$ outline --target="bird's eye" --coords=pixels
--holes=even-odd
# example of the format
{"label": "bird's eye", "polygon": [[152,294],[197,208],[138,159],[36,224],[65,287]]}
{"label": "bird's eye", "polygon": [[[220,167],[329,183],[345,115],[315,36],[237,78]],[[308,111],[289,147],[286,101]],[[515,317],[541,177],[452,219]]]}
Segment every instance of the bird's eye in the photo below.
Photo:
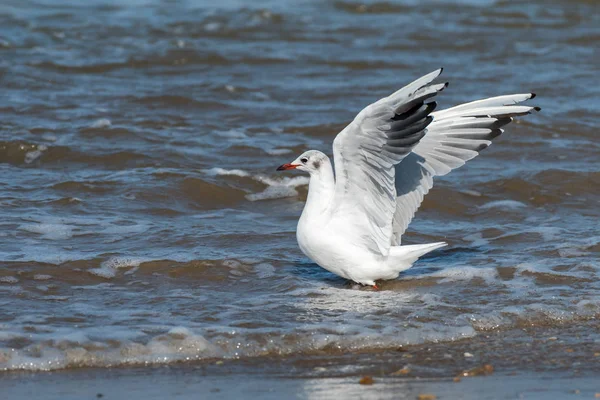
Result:
{"label": "bird's eye", "polygon": [[300,159],[302,160],[300,160],[303,164],[307,164],[306,163],[308,160],[308,158],[304,158],[306,157]]}

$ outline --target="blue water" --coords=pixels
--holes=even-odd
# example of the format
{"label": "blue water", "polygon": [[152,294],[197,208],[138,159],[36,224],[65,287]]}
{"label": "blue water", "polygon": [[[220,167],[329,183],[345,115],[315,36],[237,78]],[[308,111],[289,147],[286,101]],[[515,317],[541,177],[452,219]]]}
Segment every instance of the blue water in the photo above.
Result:
{"label": "blue water", "polygon": [[[405,2],[225,2],[103,1],[22,1],[0,4],[0,186],[0,369],[52,369],[254,357],[263,355],[307,357],[313,351],[383,350],[409,344],[477,340],[490,332],[501,334],[525,326],[554,328],[589,323],[600,316],[598,276],[600,182],[598,132],[600,90],[597,84],[600,13],[594,2],[409,1]],[[311,148],[331,153],[332,138],[365,106],[441,65],[450,86],[439,98],[439,108],[493,95],[533,91],[543,111],[513,123],[491,148],[459,170],[437,181],[405,236],[408,244],[446,240],[450,246],[419,262],[396,281],[384,283],[381,293],[358,289],[311,263],[297,248],[294,231],[306,194],[307,177],[275,173],[275,168]]]}

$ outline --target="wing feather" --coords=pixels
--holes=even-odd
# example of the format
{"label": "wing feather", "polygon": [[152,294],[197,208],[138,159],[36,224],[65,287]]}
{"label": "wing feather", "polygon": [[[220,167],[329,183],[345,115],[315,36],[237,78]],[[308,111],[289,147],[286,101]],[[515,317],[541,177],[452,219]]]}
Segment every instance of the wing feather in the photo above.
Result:
{"label": "wing feather", "polygon": [[540,111],[538,107],[521,106],[516,104],[535,97],[533,93],[500,96],[476,101],[431,113],[433,120],[427,128],[426,134],[412,150],[411,154],[406,157],[396,166],[395,186],[397,194],[396,207],[394,215],[392,245],[399,245],[403,234],[425,196],[433,186],[433,177],[445,175],[454,169],[459,168],[490,145],[493,139],[503,133],[502,127],[511,122],[515,116],[525,115],[534,111]]}
{"label": "wing feather", "polygon": [[[387,255],[392,241],[394,214],[397,208],[396,201],[395,166],[403,160],[424,137],[427,127],[434,120],[429,116],[435,108],[435,102],[424,103],[445,88],[447,84],[430,84],[441,73],[441,69],[420,78],[389,96],[370,105],[360,112],[353,121],[335,137],[333,147],[336,177],[336,187],[333,201],[336,206],[334,213],[344,221],[344,228],[356,235],[356,239],[376,254]],[[352,215],[351,222],[347,217]]]}

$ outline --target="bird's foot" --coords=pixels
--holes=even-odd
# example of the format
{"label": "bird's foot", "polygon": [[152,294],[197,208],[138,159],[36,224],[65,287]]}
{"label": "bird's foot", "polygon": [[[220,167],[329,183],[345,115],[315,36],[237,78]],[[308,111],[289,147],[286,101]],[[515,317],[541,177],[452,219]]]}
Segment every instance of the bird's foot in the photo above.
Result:
{"label": "bird's foot", "polygon": [[349,280],[344,284],[347,286],[355,290],[369,287],[373,289],[374,291],[378,291],[382,289],[378,286],[376,282],[372,285],[359,283]]}

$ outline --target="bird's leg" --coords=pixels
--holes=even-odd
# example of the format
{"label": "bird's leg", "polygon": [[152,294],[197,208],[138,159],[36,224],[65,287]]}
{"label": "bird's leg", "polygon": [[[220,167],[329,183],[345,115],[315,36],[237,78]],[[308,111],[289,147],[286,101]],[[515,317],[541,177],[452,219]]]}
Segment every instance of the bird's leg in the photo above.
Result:
{"label": "bird's leg", "polygon": [[376,283],[372,285],[368,285],[360,283],[351,280],[347,280],[349,281],[346,281],[345,285],[354,289],[358,289],[362,287],[368,287],[370,286],[373,290],[377,291],[381,289],[380,288]]}

